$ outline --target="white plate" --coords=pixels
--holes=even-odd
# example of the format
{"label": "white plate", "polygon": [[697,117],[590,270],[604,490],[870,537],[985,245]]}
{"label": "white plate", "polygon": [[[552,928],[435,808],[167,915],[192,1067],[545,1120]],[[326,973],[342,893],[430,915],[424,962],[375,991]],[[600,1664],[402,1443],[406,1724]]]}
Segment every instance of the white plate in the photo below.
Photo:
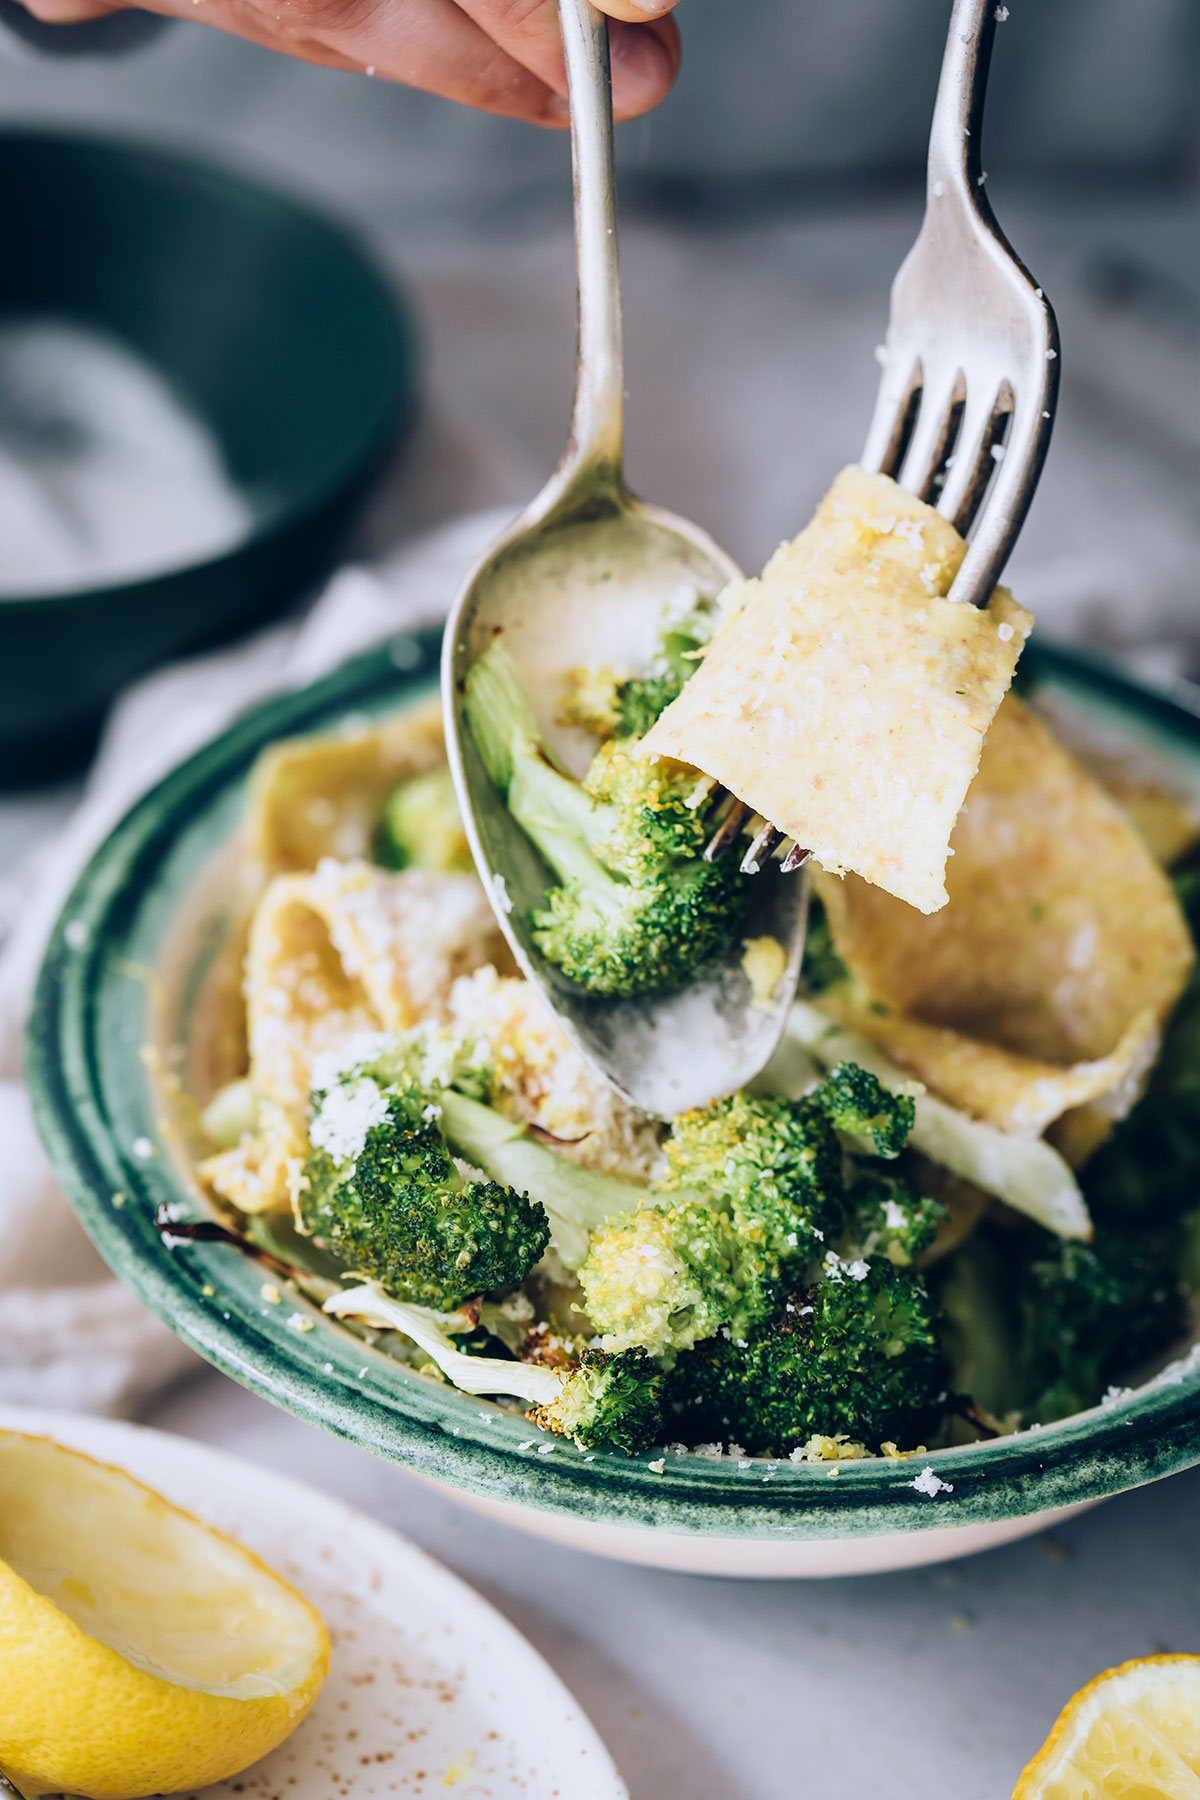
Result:
{"label": "white plate", "polygon": [[594,1729],[550,1668],[510,1624],[459,1579],[402,1538],[361,1514],[310,1488],[205,1446],[155,1430],[67,1414],[0,1406],[0,1428],[43,1435],[122,1467],[259,1554],[306,1595],[327,1622],[334,1646],[331,1673],[309,1717],[286,1744],[248,1773],[204,1790],[202,1800],[435,1800],[629,1800],[627,1791]]}

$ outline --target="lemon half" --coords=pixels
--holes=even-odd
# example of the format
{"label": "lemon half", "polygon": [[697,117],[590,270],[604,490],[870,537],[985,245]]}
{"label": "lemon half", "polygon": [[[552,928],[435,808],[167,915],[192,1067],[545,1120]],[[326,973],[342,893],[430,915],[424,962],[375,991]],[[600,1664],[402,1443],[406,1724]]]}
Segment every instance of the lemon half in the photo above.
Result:
{"label": "lemon half", "polygon": [[176,1507],[128,1474],[45,1439],[0,1431],[0,1768],[31,1796],[65,1791],[95,1800],[126,1800],[202,1787],[242,1771],[282,1742],[310,1708],[328,1668],[329,1640],[322,1621],[310,1604],[247,1550]]}
{"label": "lemon half", "polygon": [[1163,1655],[1126,1662],[1091,1681],[1065,1706],[1041,1751],[1024,1770],[1012,1800],[1190,1800],[1200,1793],[1200,1655]]}

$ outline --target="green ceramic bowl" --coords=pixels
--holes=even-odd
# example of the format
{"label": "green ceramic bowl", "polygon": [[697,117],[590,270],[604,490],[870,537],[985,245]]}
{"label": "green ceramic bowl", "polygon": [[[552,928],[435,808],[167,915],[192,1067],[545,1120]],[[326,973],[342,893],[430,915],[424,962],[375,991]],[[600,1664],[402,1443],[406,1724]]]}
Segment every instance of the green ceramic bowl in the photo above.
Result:
{"label": "green ceramic bowl", "polygon": [[[992,1444],[934,1452],[919,1464],[876,1461],[828,1467],[668,1456],[661,1470],[653,1459],[583,1454],[566,1442],[540,1437],[524,1420],[399,1367],[303,1303],[269,1306],[260,1294],[261,1271],[234,1251],[208,1243],[166,1248],[152,1221],[164,1201],[195,1217],[206,1204],[171,1142],[169,1103],[149,1070],[148,1043],[168,1070],[186,1063],[197,996],[229,927],[231,851],[254,758],[273,738],[335,727],[349,714],[378,714],[427,697],[435,682],[436,642],[409,637],[353,662],[315,686],[263,706],[170,775],[131,811],[83,873],[57,925],[43,968],[29,1037],[29,1072],[41,1131],[58,1177],[111,1268],[191,1346],[251,1389],[513,1523],[587,1548],[659,1565],[718,1573],[797,1575],[892,1568],[969,1552],[1042,1528],[1074,1508],[1200,1462],[1200,1367],[1186,1363],[1116,1404]],[[1054,702],[1081,711],[1094,725],[1171,764],[1200,792],[1200,714],[1141,689],[1082,657],[1042,648],[1028,653],[1029,672]],[[925,1461],[946,1485],[931,1497],[912,1485]]]}
{"label": "green ceramic bowl", "polygon": [[121,686],[163,660],[209,646],[247,630],[315,584],[332,563],[364,491],[415,410],[415,346],[404,303],[343,229],[289,199],[231,173],[147,146],[83,137],[0,131],[0,317],[65,319],[113,334],[161,372],[218,439],[230,474],[251,503],[255,522],[248,536],[228,553],[136,581],[46,596],[0,595],[0,788],[60,773],[88,754],[107,703]]}

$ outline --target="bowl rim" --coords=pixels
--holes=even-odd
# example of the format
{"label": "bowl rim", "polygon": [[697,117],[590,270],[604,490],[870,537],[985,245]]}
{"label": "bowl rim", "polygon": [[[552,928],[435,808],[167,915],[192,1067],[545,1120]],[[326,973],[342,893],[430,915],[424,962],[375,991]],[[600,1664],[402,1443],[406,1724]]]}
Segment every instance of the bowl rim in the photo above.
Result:
{"label": "bowl rim", "polygon": [[[111,1062],[153,1126],[157,1115],[139,1047],[127,1029],[123,1045],[117,982],[123,945],[155,899],[154,877],[192,819],[238,791],[260,749],[275,738],[332,728],[341,716],[390,710],[427,698],[435,686],[439,632],[399,635],[316,682],[258,705],[143,795],[90,858],[55,924],[40,972],[28,1031],[26,1068],[37,1124],[52,1168],[99,1252],[113,1270],[184,1342],[242,1384],[295,1414],[445,1487],[583,1520],[723,1538],[816,1539],[986,1524],[1098,1499],[1174,1473],[1200,1461],[1200,1352],[1188,1356],[1131,1394],[1062,1421],[987,1443],[933,1451],[907,1460],[805,1465],[765,1458],[585,1454],[498,1407],[459,1393],[383,1357],[328,1321],[295,1327],[306,1310],[266,1306],[251,1264],[216,1245],[167,1248],[151,1221],[160,1200],[195,1208],[195,1195],[165,1156],[146,1158],[118,1139],[101,1076]],[[1026,651],[1028,673],[1115,707],[1200,753],[1200,702],[1144,687],[1098,655],[1043,643]],[[928,1466],[945,1485],[928,1494],[912,1482]]]}
{"label": "bowl rim", "polygon": [[164,168],[179,181],[239,192],[316,232],[354,268],[376,312],[385,353],[376,386],[372,413],[358,426],[353,444],[345,447],[324,474],[292,492],[278,509],[269,512],[231,547],[200,559],[188,560],[133,579],[29,593],[0,592],[0,608],[31,609],[148,596],[171,582],[220,572],[247,557],[254,557],[293,533],[318,509],[336,507],[345,497],[373,479],[413,424],[418,404],[416,382],[420,340],[415,314],[402,283],[386,271],[371,242],[320,203],[277,185],[270,173],[246,172],[224,157],[160,143],[135,133],[17,123],[0,125],[0,155],[10,146],[71,150]]}

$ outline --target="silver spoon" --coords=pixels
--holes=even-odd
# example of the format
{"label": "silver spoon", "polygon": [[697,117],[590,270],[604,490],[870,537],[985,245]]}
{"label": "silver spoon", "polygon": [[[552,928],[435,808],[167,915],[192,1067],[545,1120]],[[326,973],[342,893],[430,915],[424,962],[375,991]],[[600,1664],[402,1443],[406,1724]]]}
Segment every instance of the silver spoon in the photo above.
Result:
{"label": "silver spoon", "polygon": [[622,470],[623,375],[613,167],[611,79],[606,19],[586,0],[559,0],[571,113],[578,283],[578,352],[572,431],[562,462],[540,495],[471,570],[447,622],[441,677],[448,753],[475,860],[521,969],[548,997],[568,1034],[623,1094],[646,1112],[664,1117],[742,1086],[764,1067],[779,1039],[799,971],[807,903],[806,884],[771,873],[754,882],[746,936],[774,936],[784,946],[787,964],[768,1007],[754,1006],[737,945],[726,964],[680,994],[621,1000],[587,996],[541,957],[530,936],[529,911],[540,903],[551,878],[484,771],[463,716],[463,685],[469,667],[500,633],[522,676],[547,739],[571,770],[581,775],[595,745],[555,722],[568,670],[593,663],[638,671],[650,664],[664,604],[685,588],[700,596],[715,595],[741,571],[700,528],[630,496]]}

